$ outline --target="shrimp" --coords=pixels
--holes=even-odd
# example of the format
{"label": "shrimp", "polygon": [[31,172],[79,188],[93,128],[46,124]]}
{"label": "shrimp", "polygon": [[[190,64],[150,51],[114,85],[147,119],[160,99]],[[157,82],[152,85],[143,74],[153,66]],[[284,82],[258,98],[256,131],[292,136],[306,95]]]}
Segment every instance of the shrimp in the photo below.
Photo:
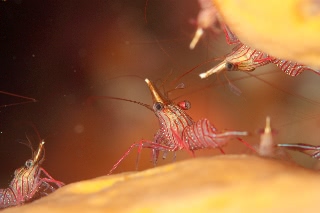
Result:
{"label": "shrimp", "polygon": [[9,185],[9,187],[4,189],[0,189],[0,209],[23,204],[31,201],[37,196],[44,196],[54,191],[59,188],[65,184],[57,180],[56,180],[47,173],[41,166],[44,159],[44,141],[41,141],[38,148],[36,152],[33,152],[32,159],[27,160],[24,166],[16,169],[14,173],[14,177]]}
{"label": "shrimp", "polygon": [[267,53],[254,49],[242,43],[233,32],[229,29],[227,25],[223,24],[222,25],[226,38],[228,44],[237,44],[237,46],[233,49],[231,53],[227,55],[223,61],[209,70],[203,73],[199,74],[200,78],[206,78],[215,73],[223,71],[242,71],[249,72],[253,71],[258,67],[266,65],[272,63],[279,67],[282,71],[291,76],[296,76],[303,72],[307,70],[312,71],[319,75],[320,75],[320,71],[299,63],[287,60],[279,59],[272,56]]}
{"label": "shrimp", "polygon": [[[160,151],[164,152],[163,157],[164,159],[169,151],[175,153],[180,150],[185,150],[191,154],[194,158],[194,151],[201,149],[205,149],[218,148],[223,153],[222,146],[226,145],[229,139],[247,135],[247,132],[243,131],[231,131],[219,132],[206,118],[195,121],[184,111],[191,108],[191,105],[189,101],[183,101],[177,104],[172,101],[160,93],[156,87],[148,79],[144,79],[150,89],[153,100],[153,107],[145,104],[138,103],[153,111],[158,118],[160,127],[154,137],[154,141],[142,140],[136,143],[132,144],[122,157],[114,165],[110,171],[109,175],[117,168],[120,163],[130,152],[134,147],[138,147],[138,151],[137,164],[139,159],[140,153],[142,148],[148,148],[152,150],[152,160],[154,165],[156,165]],[[244,141],[240,140],[242,142],[251,149],[255,151],[251,146]]]}
{"label": "shrimp", "polygon": [[296,76],[303,72],[307,70],[312,71],[320,75],[320,70],[316,70],[302,64],[297,63],[292,61],[284,60],[275,58],[266,53],[257,50],[245,45],[241,43],[236,46],[231,53],[227,55],[223,61],[209,70],[203,73],[199,74],[200,78],[206,78],[215,73],[226,71],[242,71],[249,72],[253,71],[258,67],[266,65],[272,63],[278,66],[282,71],[291,76]]}

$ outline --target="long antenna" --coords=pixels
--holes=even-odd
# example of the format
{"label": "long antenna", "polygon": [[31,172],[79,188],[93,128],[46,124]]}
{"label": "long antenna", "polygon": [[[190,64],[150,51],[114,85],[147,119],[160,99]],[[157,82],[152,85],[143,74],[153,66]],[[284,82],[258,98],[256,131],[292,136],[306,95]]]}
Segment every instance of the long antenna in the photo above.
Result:
{"label": "long antenna", "polygon": [[136,101],[123,98],[114,97],[110,96],[91,96],[90,98],[89,96],[88,102],[90,102],[90,104],[93,100],[100,99],[109,99],[118,100],[125,101],[138,104],[145,107],[150,110],[153,111],[153,109],[150,105],[140,102]]}
{"label": "long antenna", "polygon": [[36,99],[24,96],[15,94],[13,93],[2,91],[0,89],[0,93],[7,95],[8,95],[20,98],[26,99],[29,101],[27,101],[16,103],[1,105],[0,107],[7,107],[17,105],[28,103],[33,102],[37,102],[37,100]]}

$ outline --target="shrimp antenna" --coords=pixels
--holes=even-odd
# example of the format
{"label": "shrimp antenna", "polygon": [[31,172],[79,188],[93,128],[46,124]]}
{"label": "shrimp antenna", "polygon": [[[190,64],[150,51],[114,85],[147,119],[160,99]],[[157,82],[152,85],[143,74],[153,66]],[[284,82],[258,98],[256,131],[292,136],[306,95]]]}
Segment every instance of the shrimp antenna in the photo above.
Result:
{"label": "shrimp antenna", "polygon": [[[170,93],[181,89],[185,89],[185,85],[182,81],[181,83],[179,83],[176,87],[172,89],[167,91],[166,94],[167,98],[168,97]],[[171,99],[173,100],[177,99],[175,98]]]}
{"label": "shrimp antenna", "polygon": [[16,94],[3,91],[0,90],[0,93],[7,95],[13,96],[15,97],[22,98],[28,100],[28,101],[21,102],[17,103],[8,104],[0,106],[1,107],[7,107],[17,105],[28,103],[33,102],[37,102],[37,100],[33,98],[28,97],[19,95]]}
{"label": "shrimp antenna", "polygon": [[248,72],[246,72],[246,74],[257,79],[258,80],[264,83],[277,89],[282,92],[291,96],[297,97],[298,99],[303,100],[309,103],[317,106],[320,102],[318,102],[314,100],[307,98],[301,95],[295,94],[285,90],[276,85],[265,80],[261,78],[256,75],[254,75]]}
{"label": "shrimp antenna", "polygon": [[138,75],[122,75],[120,76],[113,77],[106,79],[108,80],[112,80],[119,79],[127,77],[131,77],[136,78],[143,80],[145,79],[143,78]]}
{"label": "shrimp antenna", "polygon": [[31,141],[27,134],[25,132],[26,139],[27,137],[27,142],[23,141],[19,141],[19,143],[24,145],[31,149],[32,159],[34,156],[33,157],[34,153],[34,149],[32,145]]}
{"label": "shrimp antenna", "polygon": [[[33,148],[32,141],[36,140],[37,138],[41,145],[42,143],[41,147],[38,148],[38,150],[40,149],[42,150],[41,153],[37,154],[37,155],[41,155],[39,154],[44,153],[44,147],[42,147],[44,143],[44,141],[41,137],[39,132],[34,123],[30,122],[22,122],[24,123],[28,126],[31,126],[32,129],[35,134],[36,135],[32,134],[31,138],[27,132],[25,132],[25,136],[27,140],[28,141],[20,141],[18,142],[24,145],[25,145],[31,149],[32,154],[32,158],[34,159],[36,155],[36,150]],[[39,159],[39,156],[35,158]],[[36,138],[33,137],[36,136]],[[41,161],[40,159],[39,161]]]}
{"label": "shrimp antenna", "polygon": [[218,57],[220,58],[216,58],[208,60],[195,66],[183,74],[179,76],[175,79],[173,81],[174,85],[175,84],[182,78],[188,74],[192,72],[198,68],[206,64],[214,61],[221,60],[223,61],[225,59],[222,57]]}
{"label": "shrimp antenna", "polygon": [[98,99],[109,99],[118,100],[125,101],[138,104],[145,107],[150,110],[153,111],[153,109],[150,105],[140,102],[136,101],[123,98],[114,97],[110,96],[91,96],[88,100],[87,102],[92,103],[93,100]]}

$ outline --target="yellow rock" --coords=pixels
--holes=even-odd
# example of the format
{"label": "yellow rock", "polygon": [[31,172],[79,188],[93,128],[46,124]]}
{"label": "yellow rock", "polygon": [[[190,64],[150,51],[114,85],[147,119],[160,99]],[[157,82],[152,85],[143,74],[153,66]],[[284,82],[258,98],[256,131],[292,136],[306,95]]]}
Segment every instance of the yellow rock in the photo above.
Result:
{"label": "yellow rock", "polygon": [[279,58],[293,60],[310,66],[314,68],[320,68],[320,1],[312,0],[270,0],[266,1],[248,0],[213,0],[224,20],[233,32],[238,36],[241,41],[247,45],[265,52]]}
{"label": "yellow rock", "polygon": [[320,173],[305,169],[287,162],[253,156],[241,155],[225,155],[216,157],[202,158],[196,158],[166,165],[139,172],[123,173],[70,184],[43,198],[32,203],[23,206],[6,209],[2,213],[19,213],[86,212],[94,213],[111,212],[157,212],[161,213],[168,212],[262,212],[318,212],[320,180]]}

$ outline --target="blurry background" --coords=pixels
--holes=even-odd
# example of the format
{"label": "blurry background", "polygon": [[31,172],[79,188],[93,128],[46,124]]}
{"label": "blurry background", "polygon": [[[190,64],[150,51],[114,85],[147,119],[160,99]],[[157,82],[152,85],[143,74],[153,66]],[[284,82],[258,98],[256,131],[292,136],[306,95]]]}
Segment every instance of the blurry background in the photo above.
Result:
{"label": "blurry background", "polygon": [[[272,127],[279,131],[274,140],[278,142],[318,144],[320,121],[318,114],[320,104],[313,100],[318,100],[320,95],[317,88],[319,77],[312,73],[305,73],[295,78],[287,76],[272,65],[257,69],[252,74],[256,77],[251,77],[244,73],[227,73],[227,79],[224,73],[201,81],[198,74],[211,68],[216,62],[208,63],[199,67],[176,82],[175,79],[196,66],[210,59],[220,57],[230,52],[232,47],[227,46],[223,35],[216,35],[208,31],[195,49],[191,51],[188,47],[196,28],[195,20],[199,9],[197,1],[171,0],[149,0],[146,8],[146,0],[66,1],[47,1],[1,0],[0,5],[0,90],[34,98],[39,102],[0,108],[0,188],[7,187],[15,169],[23,165],[26,160],[31,157],[31,150],[18,142],[26,141],[26,135],[31,138],[35,149],[38,145],[39,141],[32,127],[34,125],[42,138],[46,141],[46,159],[43,166],[53,177],[67,183],[105,175],[131,144],[142,139],[152,140],[158,128],[158,122],[154,114],[142,106],[122,101],[99,99],[88,102],[89,97],[97,95],[109,95],[152,104],[150,93],[143,79],[147,77],[160,85],[167,91],[174,88],[178,83],[183,82],[187,89],[171,92],[170,97],[180,100],[188,99],[193,104],[189,114],[196,120],[206,117],[219,129],[245,130],[252,133],[244,139],[254,145],[259,142],[259,130],[265,126],[265,116],[270,115]],[[136,149],[123,162],[114,173],[135,170]],[[250,153],[246,147],[234,139],[224,150],[228,153]],[[144,150],[139,166],[140,170],[152,167],[149,150]],[[316,162],[302,154],[296,154],[294,158],[303,165],[310,167]],[[25,100],[0,94],[1,105],[19,102]],[[196,152],[197,156],[205,155],[209,156],[220,154],[216,149]],[[239,95],[232,91],[228,85],[228,80],[243,93]],[[172,162],[172,154],[165,160],[159,159],[159,165]],[[179,152],[177,160],[190,158],[187,153]],[[265,82],[256,78],[262,78]]]}

